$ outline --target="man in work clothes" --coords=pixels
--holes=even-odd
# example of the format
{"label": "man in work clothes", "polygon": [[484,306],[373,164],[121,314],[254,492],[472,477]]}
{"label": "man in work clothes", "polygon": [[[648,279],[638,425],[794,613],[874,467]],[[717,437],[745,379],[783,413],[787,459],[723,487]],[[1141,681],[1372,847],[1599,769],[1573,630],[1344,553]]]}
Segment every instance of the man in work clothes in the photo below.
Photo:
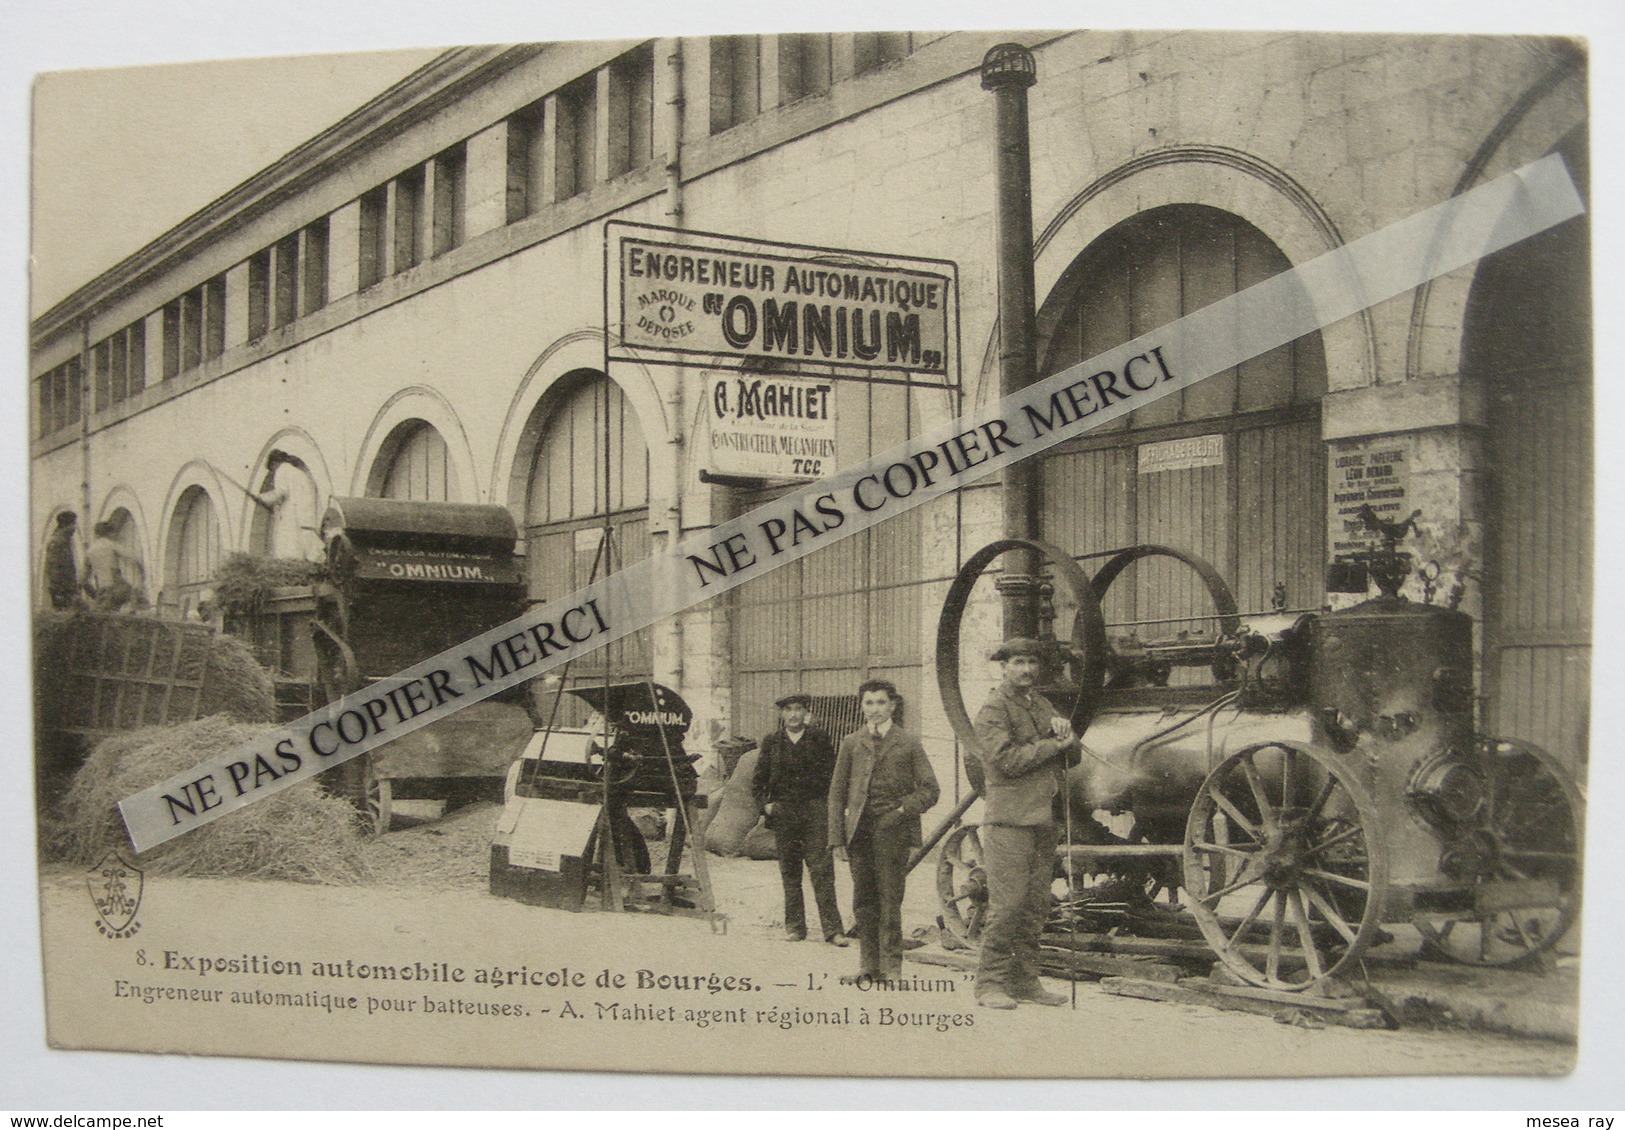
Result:
{"label": "man in work clothes", "polygon": [[77,531],[77,515],[70,510],[57,514],[56,524],[46,543],[44,568],[47,596],[53,609],[64,610],[82,605],[78,569],[75,550],[75,539]]}
{"label": "man in work clothes", "polygon": [[1063,782],[1064,767],[1078,762],[1082,750],[1067,717],[1033,690],[1040,673],[1041,646],[1032,639],[1012,638],[993,651],[992,660],[1004,663],[1004,679],[982,708],[974,722],[985,780],[981,838],[989,891],[988,916],[983,932],[975,988],[978,1005],[998,1009],[1014,1009],[1022,999],[1054,1007],[1068,998],[1044,989],[1038,978],[1039,938],[1048,914],[1058,838],[1053,805]]}
{"label": "man in work clothes", "polygon": [[827,818],[829,786],[836,758],[833,740],[825,730],[810,722],[811,698],[798,692],[778,699],[781,727],[761,741],[751,789],[776,837],[784,896],[784,923],[787,940],[800,941],[807,937],[802,875],[803,864],[812,883],[823,939],[838,946],[848,946],[836,897],[833,859],[828,846]]}
{"label": "man in work clothes", "polygon": [[909,855],[921,842],[921,815],[936,803],[940,789],[920,741],[892,721],[899,697],[893,683],[872,679],[858,688],[864,727],[843,739],[837,758],[828,798],[829,842],[838,857],[849,861],[853,885],[853,907],[860,947],[860,977],[889,981],[900,976],[902,955],[901,912]]}
{"label": "man in work clothes", "polygon": [[92,598],[94,609],[99,612],[114,612],[122,609],[133,600],[134,590],[125,572],[125,566],[135,560],[116,541],[117,527],[110,521],[96,522],[93,528],[93,539],[86,553],[87,580],[86,587]]}

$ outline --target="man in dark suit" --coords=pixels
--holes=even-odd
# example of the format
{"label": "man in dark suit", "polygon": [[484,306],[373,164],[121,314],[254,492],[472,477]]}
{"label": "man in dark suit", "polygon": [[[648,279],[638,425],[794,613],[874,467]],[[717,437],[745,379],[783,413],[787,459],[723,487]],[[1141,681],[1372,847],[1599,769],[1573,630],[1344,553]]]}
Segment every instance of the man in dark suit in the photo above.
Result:
{"label": "man in dark suit", "polygon": [[975,996],[980,1006],[1008,1010],[1023,1000],[1055,1007],[1068,999],[1043,988],[1038,975],[1040,936],[1049,912],[1058,836],[1053,807],[1067,766],[1077,764],[1082,752],[1067,716],[1034,690],[1041,671],[1042,648],[1035,640],[1012,637],[991,654],[992,660],[1004,663],[1004,679],[977,715],[975,726],[984,776],[984,814],[980,834],[987,876],[989,901],[975,983]]}
{"label": "man in dark suit", "polygon": [[827,822],[828,794],[836,757],[833,740],[825,730],[810,721],[811,698],[797,692],[778,699],[781,727],[761,741],[751,789],[776,837],[784,896],[784,923],[787,940],[800,941],[807,937],[802,875],[804,864],[812,885],[824,940],[840,947],[848,945],[837,903],[833,861],[828,844]]}
{"label": "man in dark suit", "polygon": [[909,854],[921,841],[921,815],[935,804],[940,793],[937,780],[919,741],[891,720],[899,698],[893,683],[872,679],[858,688],[865,727],[843,739],[835,765],[828,800],[829,842],[838,857],[849,861],[853,885],[853,906],[860,946],[860,977],[889,980],[900,976],[902,951],[901,912]]}

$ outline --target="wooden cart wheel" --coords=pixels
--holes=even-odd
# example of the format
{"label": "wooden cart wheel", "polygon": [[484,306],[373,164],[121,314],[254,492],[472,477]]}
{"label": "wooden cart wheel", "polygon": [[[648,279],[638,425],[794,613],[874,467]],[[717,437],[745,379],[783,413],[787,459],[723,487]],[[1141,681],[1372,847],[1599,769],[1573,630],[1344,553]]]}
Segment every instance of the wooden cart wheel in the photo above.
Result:
{"label": "wooden cart wheel", "polygon": [[1568,772],[1539,747],[1511,740],[1487,739],[1479,744],[1479,762],[1485,774],[1485,798],[1472,831],[1460,839],[1477,862],[1474,907],[1469,915],[1419,915],[1413,920],[1428,950],[1464,964],[1480,966],[1507,966],[1530,960],[1557,944],[1577,918],[1581,899],[1581,845],[1583,841],[1584,797]]}
{"label": "wooden cart wheel", "polygon": [[937,887],[943,923],[955,937],[969,945],[978,946],[987,913],[988,891],[984,857],[977,824],[961,826],[949,835],[939,851],[937,867]]}
{"label": "wooden cart wheel", "polygon": [[365,762],[365,819],[370,830],[375,834],[382,835],[390,830],[393,817],[393,781],[389,778],[379,776],[375,764],[370,755],[362,755]]}
{"label": "wooden cart wheel", "polygon": [[1206,779],[1193,804],[1187,825],[1183,860],[1187,905],[1211,948],[1227,968],[1250,984],[1276,990],[1303,990],[1316,986],[1348,967],[1378,934],[1387,878],[1381,846],[1374,838],[1373,805],[1357,781],[1328,757],[1311,748],[1272,741],[1245,748],[1222,761]]}

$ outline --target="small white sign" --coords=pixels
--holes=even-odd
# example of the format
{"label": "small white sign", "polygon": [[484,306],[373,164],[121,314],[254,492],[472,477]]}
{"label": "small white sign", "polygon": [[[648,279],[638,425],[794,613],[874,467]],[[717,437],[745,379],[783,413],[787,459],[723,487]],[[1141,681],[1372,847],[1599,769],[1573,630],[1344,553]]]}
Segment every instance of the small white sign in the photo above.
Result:
{"label": "small white sign", "polygon": [[573,539],[573,547],[576,554],[591,554],[597,552],[604,532],[601,526],[590,526],[576,529]]}
{"label": "small white sign", "polygon": [[509,841],[509,862],[514,865],[556,872],[560,870],[562,857],[584,857],[587,841],[597,823],[600,810],[597,806],[525,797]]}
{"label": "small white sign", "polygon": [[1224,465],[1224,437],[1221,433],[1142,444],[1138,449],[1138,473],[1144,474]]}
{"label": "small white sign", "polygon": [[835,386],[833,381],[775,376],[767,373],[706,373],[706,415],[709,439],[709,470],[719,473],[779,480],[815,480],[835,470],[836,442]]}

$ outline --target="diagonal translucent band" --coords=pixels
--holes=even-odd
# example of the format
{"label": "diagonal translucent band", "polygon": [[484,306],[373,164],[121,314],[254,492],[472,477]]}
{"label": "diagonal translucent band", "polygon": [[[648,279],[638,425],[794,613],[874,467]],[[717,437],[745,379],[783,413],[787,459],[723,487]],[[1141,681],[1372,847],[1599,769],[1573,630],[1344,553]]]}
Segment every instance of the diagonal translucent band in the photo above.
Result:
{"label": "diagonal translucent band", "polygon": [[136,851],[144,851],[711,597],[1205,378],[1379,303],[1582,213],[1582,201],[1560,158],[1553,155],[1362,238],[922,435],[835,476],[813,483],[508,623],[119,802]]}

